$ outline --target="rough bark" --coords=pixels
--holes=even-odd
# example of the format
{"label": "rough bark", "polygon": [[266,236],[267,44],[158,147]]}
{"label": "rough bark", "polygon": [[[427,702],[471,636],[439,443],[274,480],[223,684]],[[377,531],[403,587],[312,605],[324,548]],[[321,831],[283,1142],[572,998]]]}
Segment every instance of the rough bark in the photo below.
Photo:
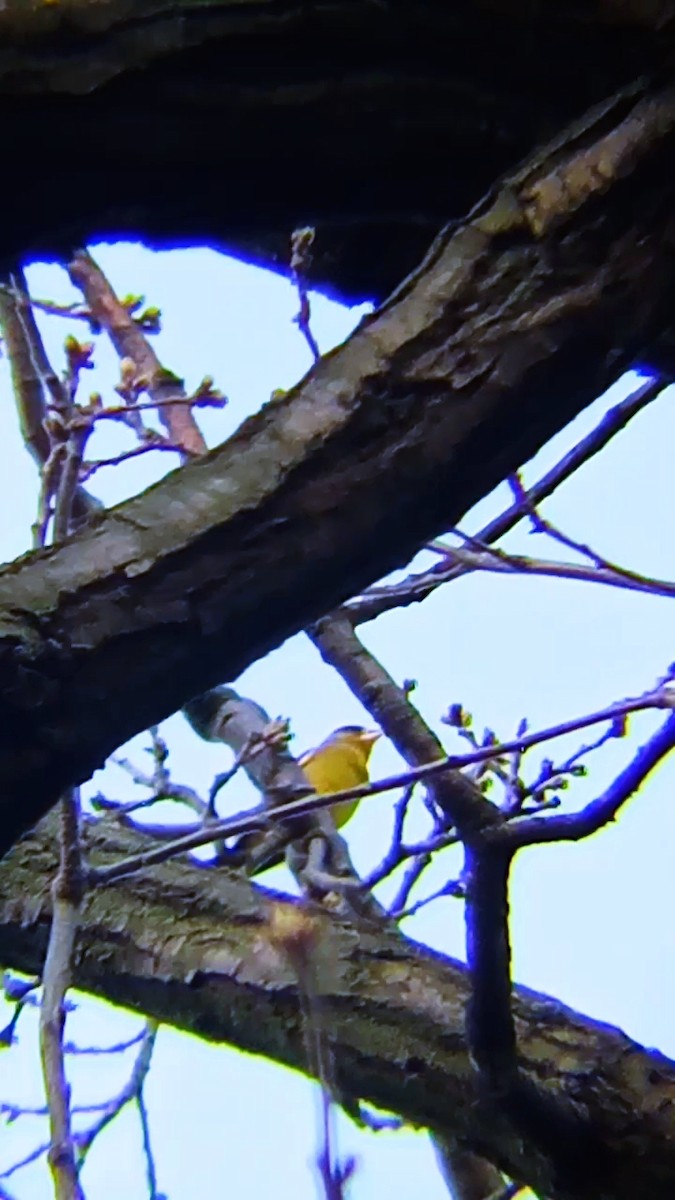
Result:
{"label": "rough bark", "polygon": [[29,255],[53,255],[95,235],[122,233],[154,241],[215,242],[270,264],[288,265],[290,232],[298,223],[318,225],[313,279],[346,296],[382,299],[416,263],[445,220],[462,215],[505,170],[585,108],[641,75],[658,70],[672,61],[675,25],[668,0],[588,0],[522,4],[511,0],[336,0],[332,3],[248,0],[173,3],[168,0],[63,0],[53,5],[15,0],[0,12],[0,105],[6,185],[0,200],[0,263]]}
{"label": "rough bark", "polygon": [[[544,995],[516,988],[514,1001],[521,1065],[551,1103],[570,1100],[594,1131],[594,1153],[565,1179],[551,1177],[547,1162],[492,1112],[481,1108],[465,1046],[463,1029],[468,980],[462,964],[371,926],[358,930],[317,913],[321,926],[318,976],[325,1024],[329,1029],[338,1082],[348,1100],[362,1099],[402,1114],[411,1123],[429,1126],[555,1200],[632,1200],[637,1195],[669,1199],[675,1167],[675,1064],[635,1044],[617,1030],[585,1018]],[[85,904],[75,974],[76,986],[206,1038],[230,1043],[300,1069],[305,1069],[301,1011],[294,973],[271,946],[266,931],[267,913],[276,896],[228,873],[173,862],[89,895]],[[49,926],[49,882],[57,861],[52,817],[24,840],[0,866],[0,960],[31,973],[40,968]],[[86,839],[92,862],[103,865],[147,844],[135,833],[92,825]]]}
{"label": "rough bark", "polygon": [[347,343],[323,359],[294,391],[244,423],[226,445],[107,514],[62,546],[23,559],[0,572],[0,850],[39,818],[63,787],[86,779],[109,752],[138,730],[167,716],[193,695],[236,674],[285,638],[406,559],[424,542],[461,515],[615,379],[670,319],[675,301],[673,266],[675,91],[667,89],[655,96],[637,87],[591,115],[511,177],[466,220],[443,234],[422,266]]}

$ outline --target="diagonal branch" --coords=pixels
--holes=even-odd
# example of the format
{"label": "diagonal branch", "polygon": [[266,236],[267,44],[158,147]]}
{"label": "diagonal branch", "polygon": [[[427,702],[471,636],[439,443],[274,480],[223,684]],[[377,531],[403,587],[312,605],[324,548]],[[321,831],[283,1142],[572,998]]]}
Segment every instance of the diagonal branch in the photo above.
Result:
{"label": "diagonal branch", "polygon": [[[633,418],[661,394],[667,385],[662,378],[658,377],[641,382],[635,390],[607,412],[597,426],[567,453],[526,492],[527,507],[517,500],[485,525],[471,540],[489,546],[497,542],[526,517],[532,506],[536,507],[588,461],[606,447],[615,435],[626,427]],[[371,620],[395,607],[401,607],[424,599],[443,583],[459,578],[473,568],[465,563],[447,564],[443,562],[431,570],[412,574],[397,584],[371,588],[363,595],[349,602],[342,611],[356,624]],[[430,548],[446,552],[445,544],[432,542]]]}
{"label": "diagonal branch", "polygon": [[120,358],[134,364],[136,373],[144,379],[148,394],[157,404],[158,415],[172,443],[181,447],[185,457],[205,453],[206,445],[192,412],[182,380],[163,367],[148,339],[128,310],[119,300],[105,276],[91,255],[85,250],[77,250],[68,265],[70,280],[81,290],[90,311],[106,330]]}

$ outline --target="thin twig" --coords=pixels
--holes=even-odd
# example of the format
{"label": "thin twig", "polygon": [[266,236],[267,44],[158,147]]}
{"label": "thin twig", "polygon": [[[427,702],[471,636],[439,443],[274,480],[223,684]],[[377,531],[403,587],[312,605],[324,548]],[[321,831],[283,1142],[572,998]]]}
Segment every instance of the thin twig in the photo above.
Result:
{"label": "thin twig", "polygon": [[146,442],[110,457],[82,463],[79,476],[80,482],[85,482],[93,476],[100,469],[117,466],[125,462],[150,452],[155,451],[171,452],[182,455],[182,447],[167,441],[154,440],[150,442]]}
{"label": "thin twig", "polygon": [[315,361],[320,360],[320,351],[311,329],[311,308],[309,294],[306,279],[306,274],[311,257],[311,249],[315,236],[315,230],[311,226],[295,229],[291,238],[291,257],[290,266],[291,278],[296,288],[299,301],[299,310],[294,319],[306,340]]}
{"label": "thin twig", "polygon": [[142,1029],[141,1032],[124,1041],[107,1046],[87,1046],[81,1047],[74,1043],[70,1042],[64,1043],[64,1052],[71,1055],[89,1055],[93,1056],[104,1055],[113,1055],[120,1054],[138,1044],[144,1038],[144,1032]]}
{"label": "thin twig", "polygon": [[620,809],[631,798],[654,768],[675,746],[675,713],[671,712],[659,729],[639,750],[633,759],[611,783],[604,793],[577,813],[541,817],[535,814],[504,826],[499,832],[490,830],[490,837],[513,850],[524,846],[563,840],[580,840],[589,836],[615,819]]}
{"label": "thin twig", "polygon": [[439,889],[420,900],[404,908],[397,909],[392,906],[392,914],[399,920],[407,919],[415,915],[422,909],[438,899],[446,897],[464,898],[466,890],[464,880],[456,879],[447,882]]}
{"label": "thin twig", "polygon": [[109,1125],[128,1103],[136,1099],[141,1093],[150,1068],[159,1025],[155,1020],[149,1020],[146,1024],[138,1053],[128,1080],[118,1094],[106,1104],[100,1117],[86,1130],[77,1133],[76,1139],[81,1165],[95,1140],[105,1128]]}
{"label": "thin twig", "polygon": [[37,1160],[49,1151],[50,1147],[50,1142],[45,1142],[36,1147],[22,1158],[0,1173],[0,1179],[6,1179]]}
{"label": "thin twig", "polygon": [[545,534],[566,548],[588,559],[597,570],[618,578],[624,577],[627,582],[641,583],[645,581],[643,576],[611,561],[599,554],[589,545],[567,535],[554,523],[542,515],[530,499],[521,482],[520,476],[517,472],[510,476],[508,481],[513,491],[517,503],[521,502],[526,510],[532,525],[532,532]]}
{"label": "thin twig", "polygon": [[424,853],[416,856],[405,871],[401,884],[390,905],[390,915],[396,920],[400,919],[407,905],[410,894],[424,872],[431,863],[432,859],[431,853]]}
{"label": "thin twig", "polygon": [[[157,410],[169,406],[208,407],[223,408],[227,402],[225,397],[219,391],[215,390],[209,380],[205,380],[199,389],[188,395],[178,393],[164,398],[145,402],[139,400],[134,403],[134,411]],[[96,410],[95,415],[96,421],[110,419],[116,420],[128,416],[129,408],[125,405],[109,405]]]}
{"label": "thin twig", "polygon": [[146,1167],[146,1176],[148,1183],[148,1194],[149,1200],[157,1200],[158,1196],[157,1185],[157,1175],[154,1154],[151,1141],[148,1115],[142,1086],[136,1097],[136,1103],[141,1127],[144,1156]]}

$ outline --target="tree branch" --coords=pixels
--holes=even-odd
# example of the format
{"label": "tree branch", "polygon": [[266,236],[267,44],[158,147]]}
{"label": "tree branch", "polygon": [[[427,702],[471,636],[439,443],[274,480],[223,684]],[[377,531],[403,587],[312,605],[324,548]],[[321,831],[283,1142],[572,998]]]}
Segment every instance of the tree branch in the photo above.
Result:
{"label": "tree branch", "polygon": [[[277,896],[223,870],[209,871],[175,861],[109,888],[98,888],[85,899],[74,981],[78,987],[216,1041],[226,1041],[304,1070],[306,1066],[300,995],[294,971],[270,946],[266,933],[269,905]],[[325,1025],[330,1032],[337,1085],[347,1098],[368,1101],[456,1139],[553,1200],[571,1200],[564,1179],[549,1179],[542,1158],[528,1143],[484,1114],[464,1039],[464,1012],[470,985],[464,966],[382,929],[347,927],[316,911],[321,952],[317,966]],[[547,997],[516,987],[512,1001],[522,1071],[554,1105],[568,1101],[580,1106],[608,1148],[598,1176],[576,1190],[576,1200],[633,1200],[637,1189],[652,1200],[670,1200],[674,1167],[675,1065],[653,1051],[648,1053],[613,1028],[581,1017]],[[16,969],[35,973],[40,967],[49,924],[50,902],[46,882],[55,866],[54,831],[50,818],[0,865],[0,957]],[[131,831],[100,829],[94,824],[86,827],[85,842],[93,861],[102,867],[143,845]]]}
{"label": "tree branch", "polygon": [[[635,390],[607,412],[595,428],[566,454],[526,492],[528,507],[516,501],[472,536],[476,542],[491,546],[528,516],[529,507],[539,505],[591,458],[597,454],[646,406],[656,399],[667,385],[660,376],[642,382]],[[395,607],[401,607],[423,600],[442,584],[461,577],[472,568],[460,562],[450,565],[442,562],[429,571],[412,574],[397,584],[371,588],[363,595],[351,601],[341,609],[355,625],[371,620]]]}
{"label": "tree branch", "polygon": [[[7,135],[2,149],[9,187],[1,201],[0,257],[61,254],[64,243],[91,241],[94,231],[165,243],[227,245],[241,256],[278,268],[288,262],[288,237],[300,220],[317,226],[313,280],[354,298],[382,298],[412,268],[445,219],[466,211],[500,174],[584,110],[633,79],[669,69],[674,35],[670,0],[569,0],[523,5],[510,0],[453,0],[453,4],[371,0],[294,3],[290,0],[208,0],[128,6],[123,0],[63,0],[55,5],[6,0],[0,11],[0,119]],[[27,185],[37,160],[48,204]],[[118,154],[100,155],[100,144],[120,149]],[[215,145],[226,172],[214,169]]]}
{"label": "tree branch", "polygon": [[[128,310],[118,299],[108,281],[94,259],[85,249],[77,250],[68,265],[70,281],[81,290],[89,310],[106,331],[120,358],[128,360],[135,365],[137,375],[144,379],[147,393],[157,404],[158,415],[172,444],[181,447],[184,457],[203,454],[206,450],[206,444],[192,412],[182,380],[163,367],[148,339]],[[174,397],[180,402],[172,405]]]}

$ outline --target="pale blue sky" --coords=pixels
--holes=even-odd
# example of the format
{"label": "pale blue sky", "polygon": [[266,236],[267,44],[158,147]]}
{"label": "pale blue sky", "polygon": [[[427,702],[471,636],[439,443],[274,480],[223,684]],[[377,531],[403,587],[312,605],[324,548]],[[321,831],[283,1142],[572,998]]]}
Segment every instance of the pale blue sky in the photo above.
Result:
{"label": "pale blue sky", "polygon": [[[524,714],[534,728],[578,715],[649,687],[674,658],[669,600],[564,581],[489,575],[464,578],[422,603],[388,615],[361,632],[396,679],[417,678],[415,702],[451,751],[461,747],[439,719],[453,701],[460,701],[484,724],[509,738]],[[672,911],[675,759],[661,767],[615,825],[582,844],[542,847],[522,854],[513,872],[512,905],[516,978],[675,1056]],[[309,1083],[280,1067],[162,1029],[147,1095],[161,1189],[177,1200],[224,1186],[256,1198],[307,1200],[315,1195],[313,1094]],[[207,373],[230,398],[228,409],[197,414],[211,446],[221,441],[276,388],[289,386],[311,366],[309,351],[292,320],[297,302],[287,281],[202,249],[155,254],[136,245],[95,247],[94,254],[120,293],[141,292],[163,309],[163,331],[154,341],[161,359],[193,386]],[[672,460],[675,420],[672,389],[642,414],[543,508],[565,531],[626,566],[668,579],[675,575],[670,526],[674,495]],[[290,717],[298,751],[314,743],[336,725],[368,719],[339,678],[324,667],[310,643],[299,635],[247,671],[237,685],[274,714]],[[350,1193],[358,1200],[403,1200],[422,1187],[426,1200],[446,1197],[424,1134],[362,1134],[346,1121],[341,1124],[341,1150],[358,1155],[359,1169]],[[21,444],[12,407],[6,361],[0,361],[0,435],[3,447],[0,500],[6,518],[0,536],[0,556],[7,560],[28,548],[36,494],[36,470]],[[86,1166],[83,1181],[89,1198],[115,1194],[139,1200],[146,1195],[137,1120],[131,1111],[104,1134]],[[212,776],[228,763],[227,751],[195,739],[180,716],[165,724],[175,778],[206,790]],[[21,1027],[21,1044],[0,1057],[0,1100],[37,1103],[41,1094],[31,1017]],[[591,760],[590,777],[577,783],[566,803],[577,806],[600,791],[659,720],[647,714],[631,721],[631,740],[612,742]],[[463,958],[462,908],[457,900],[441,900],[407,923],[406,932],[436,948]],[[366,870],[383,851],[394,797],[384,795],[363,806],[347,830],[357,867]],[[169,457],[157,454],[96,476],[91,489],[109,504],[137,491],[166,472]],[[85,1000],[69,1023],[69,1035],[81,1042],[110,1042],[138,1028],[138,1019]],[[75,1103],[106,1098],[125,1076],[126,1063],[77,1060],[72,1064]],[[525,480],[534,480],[591,427],[621,392],[617,388],[579,417],[526,467]],[[350,311],[316,297],[312,325],[323,351],[344,338],[366,309]],[[18,1158],[43,1138],[44,1125],[27,1117],[0,1132],[0,1168]],[[6,1184],[19,1200],[41,1200],[52,1193],[45,1163],[13,1176]],[[33,295],[75,299],[64,271],[38,264],[28,272]],[[100,367],[84,387],[109,393],[117,358],[101,338],[95,357]],[[559,558],[556,547],[520,529],[505,539],[506,548]],[[449,850],[426,875],[419,897],[456,874],[460,859]],[[497,489],[463,523],[470,532],[509,500],[506,489]],[[221,812],[236,811],[256,798],[239,777],[221,797]],[[61,368],[64,322],[39,320],[54,364]],[[130,444],[129,434],[106,423],[87,455]],[[95,777],[94,786],[115,795],[132,794],[123,773],[113,767]],[[400,762],[390,745],[377,744],[372,774],[386,774]],[[580,740],[571,739],[530,758],[533,775],[544,753],[561,760]],[[128,752],[142,763],[142,736]],[[421,804],[412,826],[422,827]],[[68,326],[83,338],[85,326]]]}

